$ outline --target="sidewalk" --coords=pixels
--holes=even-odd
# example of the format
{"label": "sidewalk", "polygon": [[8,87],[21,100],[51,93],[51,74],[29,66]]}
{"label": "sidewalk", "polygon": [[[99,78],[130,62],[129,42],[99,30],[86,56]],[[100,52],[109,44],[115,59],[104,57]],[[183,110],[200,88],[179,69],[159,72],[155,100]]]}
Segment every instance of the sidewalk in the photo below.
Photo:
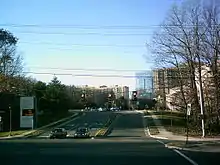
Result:
{"label": "sidewalk", "polygon": [[[151,116],[154,120],[155,124],[157,127],[159,131],[159,132],[160,133],[155,136],[150,135],[150,131],[149,134],[150,136],[155,138],[162,139],[167,139],[171,140],[184,141],[186,140],[186,136],[180,135],[175,135],[171,132],[167,131],[162,125],[160,121],[157,116],[152,113],[151,111],[147,111]],[[191,141],[220,141],[220,138],[204,138],[200,137],[202,138],[196,137],[189,137],[188,140]]]}
{"label": "sidewalk", "polygon": [[147,111],[151,116],[154,120],[154,122],[157,127],[159,131],[159,134],[155,135],[151,135],[149,129],[147,129],[147,132],[150,137],[157,139],[164,139],[171,140],[174,142],[169,142],[165,144],[165,143],[161,141],[165,146],[165,147],[174,149],[190,151],[203,152],[220,152],[220,138],[204,138],[188,137],[188,142],[187,146],[185,142],[186,140],[186,136],[179,135],[175,135],[171,132],[167,131],[162,125],[161,122],[156,115],[154,115],[151,111]]}
{"label": "sidewalk", "polygon": [[190,142],[187,144],[184,143],[186,142],[172,142],[165,144],[165,147],[172,149],[184,150],[186,151],[203,152],[216,152],[220,153],[220,142],[215,141],[211,142],[207,142],[203,141],[204,142],[199,141],[201,142]]}

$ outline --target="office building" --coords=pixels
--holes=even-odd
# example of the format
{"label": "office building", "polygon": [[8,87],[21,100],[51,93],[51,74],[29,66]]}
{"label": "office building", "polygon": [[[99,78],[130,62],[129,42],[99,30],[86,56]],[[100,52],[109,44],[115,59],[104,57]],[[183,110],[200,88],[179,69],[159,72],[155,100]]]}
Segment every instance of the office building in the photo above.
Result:
{"label": "office building", "polygon": [[136,80],[136,89],[138,94],[138,98],[142,98],[151,99],[153,96],[153,76],[152,71],[145,71],[143,72],[139,72],[135,74]]}

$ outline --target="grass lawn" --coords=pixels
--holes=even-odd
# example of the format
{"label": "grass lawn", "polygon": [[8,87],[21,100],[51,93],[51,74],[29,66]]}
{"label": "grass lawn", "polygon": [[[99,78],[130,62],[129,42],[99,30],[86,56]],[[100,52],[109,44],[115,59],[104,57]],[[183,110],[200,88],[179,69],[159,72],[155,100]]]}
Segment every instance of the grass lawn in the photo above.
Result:
{"label": "grass lawn", "polygon": [[[11,132],[11,136],[19,135],[28,131],[30,130],[19,130],[17,131],[13,131]],[[9,132],[0,132],[0,137],[4,137],[9,136]]]}
{"label": "grass lawn", "polygon": [[[155,114],[161,122],[161,126],[162,124],[168,132],[169,131],[173,133],[173,134],[180,135],[186,135],[186,123],[185,114],[180,112],[162,111],[163,112],[159,111],[161,112],[153,112],[153,114]],[[201,136],[201,131],[195,128],[190,127],[189,130],[189,136]]]}

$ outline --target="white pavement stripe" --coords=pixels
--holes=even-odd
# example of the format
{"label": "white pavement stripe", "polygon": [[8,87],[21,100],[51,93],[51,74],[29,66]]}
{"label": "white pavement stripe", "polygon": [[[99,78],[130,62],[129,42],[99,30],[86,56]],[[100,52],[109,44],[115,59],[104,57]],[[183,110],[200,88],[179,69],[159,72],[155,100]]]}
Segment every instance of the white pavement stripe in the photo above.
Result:
{"label": "white pavement stripe", "polygon": [[193,165],[198,165],[198,163],[197,163],[185,155],[179,151],[175,149],[173,150],[188,161]]}
{"label": "white pavement stripe", "polygon": [[162,141],[158,140],[157,140],[158,142],[164,145],[166,144]]}
{"label": "white pavement stripe", "polygon": [[[193,165],[198,165],[198,163],[197,163],[188,157],[184,154],[179,151],[180,150],[173,149],[173,151],[174,151],[184,158],[188,161]],[[164,145],[165,145],[166,148],[166,144],[162,141],[158,140],[156,141]]]}
{"label": "white pavement stripe", "polygon": [[162,139],[165,140],[169,138],[165,137],[162,137],[151,135],[148,127],[144,130],[146,136],[150,136],[152,138],[158,139]]}

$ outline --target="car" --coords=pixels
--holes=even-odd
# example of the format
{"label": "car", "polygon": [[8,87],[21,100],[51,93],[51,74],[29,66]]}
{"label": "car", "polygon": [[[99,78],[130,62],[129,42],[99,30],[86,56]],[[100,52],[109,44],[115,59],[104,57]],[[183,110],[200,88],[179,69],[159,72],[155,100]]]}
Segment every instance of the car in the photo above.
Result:
{"label": "car", "polygon": [[91,137],[91,134],[89,128],[85,127],[81,127],[77,128],[77,129],[74,135],[74,138],[87,138]]}
{"label": "car", "polygon": [[101,108],[98,108],[99,113],[100,112],[104,110],[100,107]]}
{"label": "car", "polygon": [[67,136],[67,131],[63,128],[56,128],[52,130],[49,136],[50,139],[59,138],[66,138]]}

